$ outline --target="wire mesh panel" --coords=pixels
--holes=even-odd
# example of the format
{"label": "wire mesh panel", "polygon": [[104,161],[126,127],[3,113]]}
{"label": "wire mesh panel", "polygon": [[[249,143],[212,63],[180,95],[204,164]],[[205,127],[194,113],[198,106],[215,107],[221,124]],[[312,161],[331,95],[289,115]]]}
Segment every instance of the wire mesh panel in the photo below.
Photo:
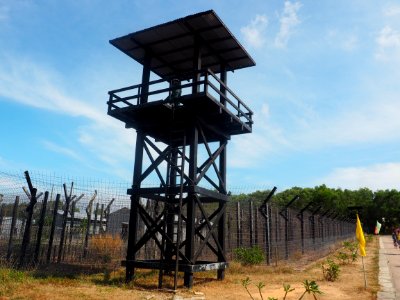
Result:
{"label": "wire mesh panel", "polygon": [[[34,205],[29,230],[29,239],[26,249],[22,247],[27,228],[28,210],[30,203],[29,192],[24,192],[23,187],[28,185],[22,172],[0,172],[0,194],[2,195],[0,205],[0,260],[18,264],[23,256],[23,263],[27,265],[48,263],[111,264],[119,265],[126,253],[130,207],[130,200],[126,193],[129,183],[119,182],[110,182],[64,177],[34,172],[30,174],[32,184],[38,191],[37,201]],[[234,259],[234,250],[238,248],[258,247],[263,250],[267,264],[309,253],[322,256],[336,243],[352,237],[354,224],[336,218],[327,214],[309,211],[300,211],[290,208],[283,208],[272,203],[268,204],[265,214],[260,213],[259,204],[250,199],[237,202],[229,201],[226,209],[225,232],[226,257],[230,260]],[[146,242],[138,254],[138,259],[153,260],[159,259],[162,240],[161,231],[167,228],[173,243],[179,234],[184,238],[187,219],[183,218],[181,229],[178,233],[178,217],[173,211],[171,216],[161,214],[167,210],[164,202],[142,198],[140,204],[153,220],[159,218],[166,225],[159,227],[160,232]],[[219,224],[214,224],[212,214],[215,210],[216,203],[204,204],[202,214],[198,211],[194,217],[195,229],[198,233],[195,238],[196,247],[204,247],[198,259],[205,260],[214,259],[218,248],[216,240],[211,238],[204,242],[207,236],[218,230]],[[139,237],[148,234],[149,224],[144,220],[139,218],[137,229]],[[206,221],[204,214],[209,215]],[[20,249],[25,249],[23,254]]]}

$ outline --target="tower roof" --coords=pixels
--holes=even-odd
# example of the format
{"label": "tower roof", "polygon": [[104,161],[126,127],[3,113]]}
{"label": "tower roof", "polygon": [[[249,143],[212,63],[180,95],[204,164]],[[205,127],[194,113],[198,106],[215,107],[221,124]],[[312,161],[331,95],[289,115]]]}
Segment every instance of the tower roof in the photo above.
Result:
{"label": "tower roof", "polygon": [[142,30],[111,40],[110,43],[123,52],[134,59],[141,64],[144,63],[146,51],[152,58],[150,69],[162,78],[168,78],[177,74],[182,76],[186,73],[190,72],[194,70],[193,61],[195,45],[195,36],[199,39],[202,46],[202,68],[209,68],[215,73],[219,73],[221,68],[221,64],[225,65],[228,71],[249,67],[255,65],[254,61],[213,10],[209,10],[159,25]]}

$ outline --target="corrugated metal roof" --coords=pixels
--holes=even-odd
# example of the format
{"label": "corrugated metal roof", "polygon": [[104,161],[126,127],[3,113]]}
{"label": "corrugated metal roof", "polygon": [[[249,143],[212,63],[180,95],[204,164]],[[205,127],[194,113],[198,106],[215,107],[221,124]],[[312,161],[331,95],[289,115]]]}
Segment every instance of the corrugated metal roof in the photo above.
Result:
{"label": "corrugated metal roof", "polygon": [[202,68],[209,68],[215,73],[220,73],[221,63],[226,65],[227,70],[234,70],[247,67],[254,66],[255,62],[220,19],[213,10],[209,10],[172,21],[136,32],[111,40],[110,43],[123,52],[134,59],[141,64],[144,63],[146,51],[152,57],[151,66],[151,70],[162,78],[168,78],[173,75],[180,74],[184,74],[194,70],[193,63],[195,40],[195,35],[199,38],[202,45]]}

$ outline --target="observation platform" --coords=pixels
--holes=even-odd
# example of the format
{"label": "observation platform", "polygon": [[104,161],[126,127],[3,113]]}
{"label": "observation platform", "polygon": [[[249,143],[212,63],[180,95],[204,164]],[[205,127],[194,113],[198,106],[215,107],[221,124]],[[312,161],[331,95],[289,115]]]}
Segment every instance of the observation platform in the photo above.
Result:
{"label": "observation platform", "polygon": [[[235,94],[226,84],[226,78],[227,72],[254,66],[254,61],[213,10],[209,10],[142,30],[111,40],[110,43],[125,54],[143,65],[144,71],[156,74],[161,79],[152,81],[142,78],[142,83],[109,92],[108,114],[124,122],[127,128],[133,128],[141,131],[159,141],[169,144],[182,144],[182,131],[188,128],[193,128],[194,122],[201,122],[207,143],[222,139],[228,139],[233,135],[248,133],[252,132],[252,111]],[[178,99],[171,101],[167,99],[173,90],[170,86],[170,82],[175,79],[179,81],[180,94]],[[199,143],[205,142],[203,136],[199,134]]]}
{"label": "observation platform", "polygon": [[[181,95],[171,100],[168,96],[173,89],[165,79],[156,80],[149,83],[149,92],[146,93],[147,103],[139,104],[141,96],[142,84],[115,90],[109,92],[108,115],[125,122],[127,128],[132,128],[142,131],[156,140],[166,143],[178,145],[182,144],[184,130],[192,127],[195,122],[201,122],[207,142],[217,141],[223,138],[229,139],[233,135],[248,133],[252,131],[252,118],[253,112],[210,70],[200,72],[200,80],[195,82],[191,80],[180,85]],[[217,86],[221,85],[227,90],[224,95]],[[204,143],[203,136],[199,134],[199,143]],[[198,87],[198,92],[192,93],[194,85]]]}

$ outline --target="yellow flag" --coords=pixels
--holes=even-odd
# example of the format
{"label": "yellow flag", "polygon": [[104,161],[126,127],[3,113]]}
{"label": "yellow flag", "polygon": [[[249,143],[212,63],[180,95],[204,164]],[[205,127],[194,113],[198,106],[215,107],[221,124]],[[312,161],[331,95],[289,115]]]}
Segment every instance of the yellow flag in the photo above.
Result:
{"label": "yellow flag", "polygon": [[356,218],[356,237],[359,243],[360,255],[362,256],[366,256],[366,249],[365,251],[366,244],[364,235],[360,220],[357,213]]}

